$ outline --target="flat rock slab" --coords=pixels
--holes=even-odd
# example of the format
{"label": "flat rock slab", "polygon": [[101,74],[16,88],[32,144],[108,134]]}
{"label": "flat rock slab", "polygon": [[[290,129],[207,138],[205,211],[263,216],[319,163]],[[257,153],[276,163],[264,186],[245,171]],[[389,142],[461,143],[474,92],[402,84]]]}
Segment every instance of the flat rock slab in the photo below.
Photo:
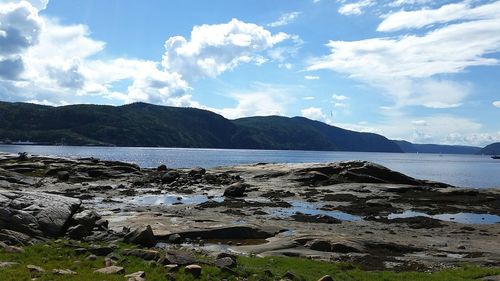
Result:
{"label": "flat rock slab", "polygon": [[12,191],[0,189],[0,228],[4,229],[8,229],[36,237],[55,237],[62,234],[67,226],[69,220],[81,205],[81,201],[77,199],[51,194],[40,192]]}

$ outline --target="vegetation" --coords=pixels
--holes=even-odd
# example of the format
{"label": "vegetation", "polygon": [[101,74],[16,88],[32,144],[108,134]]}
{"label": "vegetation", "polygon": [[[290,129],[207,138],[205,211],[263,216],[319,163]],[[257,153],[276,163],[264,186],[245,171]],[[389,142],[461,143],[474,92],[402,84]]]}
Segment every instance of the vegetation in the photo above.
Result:
{"label": "vegetation", "polygon": [[500,155],[500,142],[496,142],[498,143],[495,143],[488,145],[479,151],[477,154],[490,155]]}
{"label": "vegetation", "polygon": [[45,106],[25,103],[12,103],[0,102],[0,140],[27,141],[50,144],[83,145],[100,145],[164,147],[242,148],[249,149],[331,150],[360,151],[402,152],[395,143],[380,135],[350,131],[300,117],[289,118],[276,116],[243,118],[235,120],[229,120],[215,113],[201,109],[168,107],[141,103],[136,103],[117,107],[100,105],[74,105],[58,107]]}
{"label": "vegetation", "polygon": [[455,145],[448,145],[426,144],[415,144],[410,142],[398,140],[394,140],[395,143],[398,144],[401,149],[406,153],[425,153],[448,154],[474,154],[478,153],[481,149],[480,147],[471,146]]}
{"label": "vegetation", "polygon": [[[500,274],[500,268],[486,268],[467,266],[460,268],[432,273],[412,272],[371,272],[361,270],[350,265],[339,263],[329,263],[297,258],[281,257],[268,257],[264,258],[250,257],[240,257],[237,266],[232,273],[213,266],[203,265],[202,274],[197,280],[236,280],[236,276],[244,277],[250,280],[277,280],[287,272],[293,273],[297,280],[317,280],[321,277],[328,274],[336,280],[451,280],[455,281],[466,280],[481,280],[482,277]],[[161,265],[153,262],[147,262],[135,257],[124,257],[119,254],[125,248],[130,248],[130,245],[121,245],[116,254],[118,258],[117,265],[125,267],[125,274],[106,275],[93,272],[97,269],[102,268],[104,264],[104,257],[99,257],[95,260],[87,260],[85,254],[81,255],[76,254],[75,247],[67,245],[65,241],[53,241],[46,244],[39,244],[27,247],[23,253],[7,253],[0,249],[0,263],[4,261],[20,263],[10,267],[0,268],[0,280],[7,281],[30,280],[32,277],[26,265],[37,265],[46,271],[38,275],[36,280],[96,280],[121,281],[125,280],[124,275],[139,271],[145,271],[147,280],[167,280],[168,270]],[[193,276],[181,270],[170,273],[176,280],[196,280]],[[58,275],[53,273],[52,269],[69,269],[77,273],[76,275]]]}

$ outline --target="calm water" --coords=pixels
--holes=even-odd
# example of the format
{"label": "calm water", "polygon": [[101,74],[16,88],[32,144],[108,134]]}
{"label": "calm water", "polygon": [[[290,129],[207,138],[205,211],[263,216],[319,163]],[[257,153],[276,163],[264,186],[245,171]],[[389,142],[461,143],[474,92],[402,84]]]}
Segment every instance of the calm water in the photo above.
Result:
{"label": "calm water", "polygon": [[261,150],[198,149],[172,148],[138,148],[104,147],[42,146],[28,146],[0,145],[0,152],[27,152],[31,154],[48,155],[71,157],[94,157],[102,159],[123,161],[136,163],[142,167],[156,167],[161,164],[176,168],[200,166],[205,168],[249,163],[265,162],[272,163],[325,163],[346,160],[366,160],[375,162],[390,168],[417,178],[440,181],[459,186],[480,188],[491,187],[500,188],[500,160],[493,160],[489,156],[471,155],[455,155],[384,153],[346,152],[291,151]]}

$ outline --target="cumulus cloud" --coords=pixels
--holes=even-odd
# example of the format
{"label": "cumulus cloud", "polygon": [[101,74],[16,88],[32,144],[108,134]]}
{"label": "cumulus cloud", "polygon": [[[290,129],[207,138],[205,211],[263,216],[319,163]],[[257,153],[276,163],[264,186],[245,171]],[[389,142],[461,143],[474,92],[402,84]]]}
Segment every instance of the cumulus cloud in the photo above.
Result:
{"label": "cumulus cloud", "polygon": [[470,86],[466,84],[438,78],[437,75],[459,73],[472,66],[498,65],[499,61],[495,58],[487,55],[498,52],[500,48],[500,16],[496,19],[478,20],[451,24],[426,33],[420,36],[412,35],[366,39],[357,41],[330,41],[327,45],[331,51],[330,55],[312,60],[307,70],[330,69],[382,89],[393,98],[397,106],[418,105],[435,108],[454,107],[460,105],[462,101],[470,93]]}
{"label": "cumulus cloud", "polygon": [[403,29],[420,28],[436,24],[462,20],[498,19],[500,14],[500,1],[495,2],[483,5],[472,7],[470,2],[456,3],[445,5],[437,9],[431,9],[427,8],[413,11],[400,11],[384,16],[385,18],[380,24],[377,29],[377,31],[387,32],[390,31],[397,31]]}
{"label": "cumulus cloud", "polygon": [[483,127],[480,123],[472,119],[450,115],[436,115],[432,116],[422,116],[417,120],[408,116],[400,116],[397,118],[393,118],[383,123],[366,123],[360,124],[336,123],[334,125],[353,130],[377,133],[381,134],[391,139],[402,139],[417,143],[436,143],[456,145],[472,145],[483,146],[491,143],[500,141],[500,132],[484,132]]}
{"label": "cumulus cloud", "polygon": [[286,115],[287,106],[293,99],[292,95],[293,89],[277,85],[261,83],[254,83],[252,91],[236,92],[231,93],[227,96],[233,99],[238,103],[235,107],[229,107],[221,109],[204,107],[207,109],[218,113],[229,119],[234,119],[243,117],[254,116],[282,115]]}
{"label": "cumulus cloud", "polygon": [[[141,101],[169,105],[202,107],[192,99],[190,85],[197,78],[215,77],[244,63],[262,64],[272,59],[269,53],[279,44],[289,39],[294,43],[298,37],[282,33],[274,34],[259,25],[243,22],[233,18],[229,23],[195,26],[189,39],[179,36],[168,38],[165,44],[165,54],[161,61],[155,61],[136,59],[110,58],[103,59],[96,56],[102,52],[106,46],[105,42],[93,39],[88,26],[80,24],[63,24],[52,18],[40,16],[39,12],[46,7],[48,0],[12,1],[0,0],[0,97],[4,100],[16,100],[31,101],[44,104],[60,104],[61,99],[68,103],[80,103],[85,101],[89,95],[107,99],[111,101],[128,102]],[[285,60],[284,50],[282,53],[281,63]]]}
{"label": "cumulus cloud", "polygon": [[500,108],[500,101],[495,101],[491,104],[493,104],[493,106]]}
{"label": "cumulus cloud", "polygon": [[301,115],[306,118],[318,121],[326,122],[327,123],[331,123],[331,121],[326,114],[324,114],[321,108],[315,107],[308,107],[310,108],[305,108],[301,110]]}
{"label": "cumulus cloud", "polygon": [[289,13],[283,14],[278,20],[269,24],[268,25],[268,26],[273,27],[278,27],[287,25],[295,21],[297,17],[302,13],[300,12],[291,12]]}
{"label": "cumulus cloud", "polygon": [[389,6],[396,7],[404,6],[421,5],[429,3],[430,3],[434,0],[393,0],[390,4],[389,2]]}
{"label": "cumulus cloud", "polygon": [[371,6],[375,4],[376,3],[372,0],[363,0],[351,3],[343,4],[341,6],[338,10],[339,13],[343,15],[360,15],[364,13],[364,9]]}
{"label": "cumulus cloud", "polygon": [[207,25],[195,26],[191,33],[191,37],[189,40],[181,36],[170,37],[165,44],[166,51],[163,57],[162,62],[163,67],[167,70],[179,73],[185,79],[189,80],[206,77],[214,77],[243,63],[261,63],[262,59],[257,53],[270,49],[277,44],[291,37],[287,34],[283,33],[278,33],[274,35],[269,31],[258,25],[250,23],[246,23],[233,18],[230,22],[223,24]]}

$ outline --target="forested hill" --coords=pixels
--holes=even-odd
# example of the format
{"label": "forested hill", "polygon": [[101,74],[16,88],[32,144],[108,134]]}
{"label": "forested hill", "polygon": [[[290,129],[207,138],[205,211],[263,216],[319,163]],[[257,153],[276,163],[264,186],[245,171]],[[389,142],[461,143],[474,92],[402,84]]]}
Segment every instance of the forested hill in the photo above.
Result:
{"label": "forested hill", "polygon": [[500,155],[500,142],[496,142],[498,143],[493,143],[482,148],[477,154],[492,155]]}
{"label": "forested hill", "polygon": [[211,148],[245,148],[268,149],[314,150],[368,151],[391,152],[402,152],[401,148],[395,143],[380,135],[369,133],[363,133],[346,130],[319,122],[300,117],[289,118],[276,116],[243,118],[235,120],[230,120],[207,110],[161,106],[143,103],[137,103],[121,106],[87,105],[74,105],[55,107],[24,103],[14,103],[0,102],[0,140],[27,141],[49,144],[84,145],[144,146],[153,147],[188,147]]}

